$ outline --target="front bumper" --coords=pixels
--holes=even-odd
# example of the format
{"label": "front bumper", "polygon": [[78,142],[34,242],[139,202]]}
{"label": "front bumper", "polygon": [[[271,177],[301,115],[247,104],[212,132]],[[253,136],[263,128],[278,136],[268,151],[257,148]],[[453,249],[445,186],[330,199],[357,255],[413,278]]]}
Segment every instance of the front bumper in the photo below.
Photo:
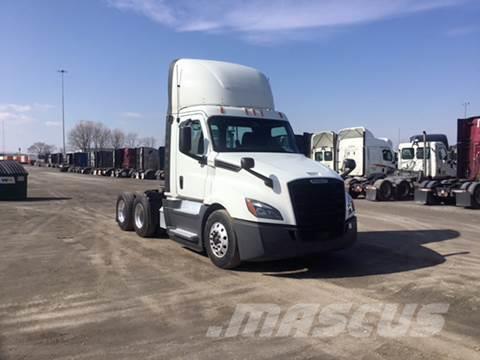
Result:
{"label": "front bumper", "polygon": [[258,223],[234,219],[234,229],[236,233],[239,252],[241,260],[269,260],[296,257],[304,255],[338,250],[350,247],[354,244],[357,238],[357,219],[354,217],[345,222],[344,230],[343,234],[333,236],[327,233],[316,233],[311,231],[307,232],[301,230],[297,227],[293,226]]}

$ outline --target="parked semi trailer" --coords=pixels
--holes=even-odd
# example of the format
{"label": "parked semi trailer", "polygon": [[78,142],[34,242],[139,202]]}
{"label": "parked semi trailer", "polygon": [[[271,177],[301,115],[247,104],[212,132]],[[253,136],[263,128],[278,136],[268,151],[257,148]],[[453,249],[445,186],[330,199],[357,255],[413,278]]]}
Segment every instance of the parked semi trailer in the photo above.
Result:
{"label": "parked semi trailer", "polygon": [[112,176],[123,177],[121,178],[134,177],[137,166],[137,148],[124,148],[116,151],[115,154],[115,161],[116,169]]}
{"label": "parked semi trailer", "polygon": [[415,201],[419,203],[427,205],[440,204],[456,204],[457,206],[473,208],[480,208],[480,117],[471,117],[457,120],[457,172],[455,177],[439,180],[424,181],[415,192]]}
{"label": "parked semi trailer", "polygon": [[273,97],[268,80],[265,75],[255,69],[235,64],[213,61],[181,59],[173,62],[170,68],[168,90],[169,101],[166,121],[165,156],[165,188],[139,193],[123,193],[118,196],[116,208],[116,220],[122,230],[134,230],[142,237],[152,236],[160,229],[164,229],[170,238],[196,251],[205,250],[213,263],[222,268],[235,268],[241,261],[291,257],[309,253],[342,249],[351,246],[357,238],[357,222],[352,198],[345,192],[343,180],[337,173],[299,153],[291,127],[285,115],[274,108]]}
{"label": "parked semi trailer", "polygon": [[157,171],[160,170],[160,156],[159,149],[150,147],[141,147],[136,149],[136,170],[134,176],[139,179],[157,179]]}
{"label": "parked semi trailer", "polygon": [[114,150],[98,150],[90,152],[89,165],[92,169],[91,174],[97,175],[110,176],[114,169]]}

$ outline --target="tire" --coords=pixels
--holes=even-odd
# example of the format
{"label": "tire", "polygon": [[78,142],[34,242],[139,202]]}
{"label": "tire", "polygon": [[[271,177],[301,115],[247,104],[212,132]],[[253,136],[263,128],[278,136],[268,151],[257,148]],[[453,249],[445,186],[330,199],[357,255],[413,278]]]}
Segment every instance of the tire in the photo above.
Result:
{"label": "tire", "polygon": [[125,192],[117,196],[116,209],[116,221],[120,228],[125,231],[129,231],[133,230],[133,207],[134,197],[133,193]]}
{"label": "tire", "polygon": [[390,181],[381,179],[382,180],[377,180],[374,185],[377,189],[377,196],[380,201],[385,201],[390,200],[393,194],[393,186],[391,182]]}
{"label": "tire", "polygon": [[474,182],[469,186],[468,191],[471,195],[472,199],[471,203],[473,208],[477,209],[480,208],[480,183],[476,182]]}
{"label": "tire", "polygon": [[357,183],[358,181],[354,178],[348,178],[344,180],[345,191],[349,193],[350,196],[354,199],[358,198],[358,196],[359,194],[353,191],[353,185]]}
{"label": "tire", "polygon": [[206,250],[209,257],[213,264],[222,269],[232,269],[240,265],[241,262],[238,249],[236,235],[233,229],[231,218],[225,210],[216,210],[210,214],[205,224],[203,237]]}
{"label": "tire", "polygon": [[144,174],[143,178],[146,180],[151,180],[155,179],[155,170],[151,169],[147,169],[144,173]]}
{"label": "tire", "polygon": [[151,237],[156,234],[158,225],[158,209],[153,206],[151,202],[147,196],[143,194],[139,194],[135,199],[133,203],[133,226],[136,233],[141,237]]}
{"label": "tire", "polygon": [[425,180],[421,182],[419,186],[419,188],[425,188],[429,182],[429,180]]}
{"label": "tire", "polygon": [[397,200],[406,200],[409,198],[410,194],[410,185],[408,181],[404,180],[401,180],[396,186],[395,196]]}

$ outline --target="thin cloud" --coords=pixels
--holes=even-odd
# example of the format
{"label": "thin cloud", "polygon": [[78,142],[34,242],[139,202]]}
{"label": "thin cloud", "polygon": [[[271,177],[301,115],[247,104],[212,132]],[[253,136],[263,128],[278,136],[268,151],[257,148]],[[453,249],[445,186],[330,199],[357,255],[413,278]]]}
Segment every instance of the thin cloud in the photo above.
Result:
{"label": "thin cloud", "polygon": [[34,121],[34,115],[54,108],[54,106],[47,104],[34,103],[33,105],[27,104],[20,104],[8,103],[6,104],[0,104],[0,121],[6,121],[21,124],[29,123]]}
{"label": "thin cloud", "polygon": [[476,33],[479,29],[478,27],[474,26],[461,26],[459,27],[458,27],[450,29],[447,31],[447,35],[451,37],[455,37],[469,35],[473,33]]}
{"label": "thin cloud", "polygon": [[32,110],[32,105],[8,104],[0,104],[0,120],[3,121],[14,122],[12,123],[22,124],[30,122],[33,120],[30,114]]}
{"label": "thin cloud", "polygon": [[[111,6],[124,11],[132,11],[147,17],[160,24],[180,32],[208,32],[213,33],[230,32],[237,33],[244,38],[250,41],[262,43],[268,43],[275,39],[288,33],[292,34],[303,30],[328,29],[349,26],[381,20],[388,18],[457,5],[468,0],[341,0],[241,0],[237,1],[221,0],[107,0]],[[295,38],[294,34],[285,38]]]}
{"label": "thin cloud", "polygon": [[57,121],[46,121],[45,124],[47,127],[57,127],[61,126],[61,122]]}
{"label": "thin cloud", "polygon": [[121,113],[121,116],[125,118],[141,118],[144,116],[140,113],[134,112],[125,112]]}

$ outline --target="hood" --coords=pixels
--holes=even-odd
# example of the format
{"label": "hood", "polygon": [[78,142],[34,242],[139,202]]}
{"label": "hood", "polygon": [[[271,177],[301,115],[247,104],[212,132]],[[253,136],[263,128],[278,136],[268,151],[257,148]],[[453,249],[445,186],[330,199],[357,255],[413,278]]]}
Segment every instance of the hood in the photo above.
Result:
{"label": "hood", "polygon": [[233,165],[240,166],[241,158],[246,157],[252,157],[255,161],[255,166],[253,170],[265,176],[269,177],[273,175],[286,182],[303,178],[316,177],[331,178],[343,180],[338,174],[324,165],[308,158],[302,154],[282,153],[249,153],[243,152],[241,153],[219,153],[216,158],[219,160],[229,163]]}

